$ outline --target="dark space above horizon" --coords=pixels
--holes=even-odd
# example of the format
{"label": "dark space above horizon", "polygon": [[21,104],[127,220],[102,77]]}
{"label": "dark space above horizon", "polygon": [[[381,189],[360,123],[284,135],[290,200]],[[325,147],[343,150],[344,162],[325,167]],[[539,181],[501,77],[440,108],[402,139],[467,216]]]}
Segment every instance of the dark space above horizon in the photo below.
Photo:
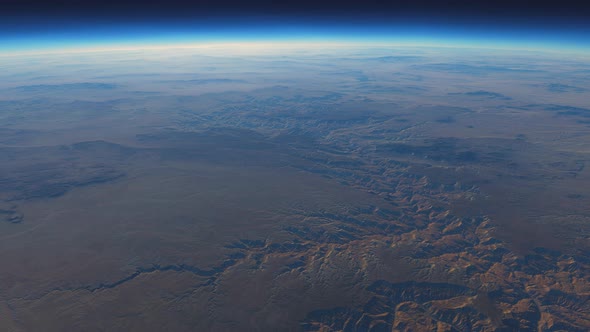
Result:
{"label": "dark space above horizon", "polygon": [[8,17],[15,16],[33,16],[53,15],[66,17],[80,15],[86,17],[117,17],[130,19],[144,17],[224,16],[267,14],[302,16],[350,17],[360,16],[390,18],[416,17],[427,18],[498,19],[509,19],[514,22],[531,20],[540,21],[560,20],[564,22],[571,20],[582,22],[590,15],[590,5],[586,2],[569,0],[554,2],[516,0],[484,1],[468,1],[464,0],[446,1],[425,0],[413,1],[382,1],[376,0],[354,1],[318,1],[306,0],[296,1],[292,0],[284,1],[262,0],[247,1],[231,0],[200,0],[196,1],[182,0],[151,0],[146,1],[134,0],[91,0],[87,1],[73,0],[56,0],[52,1],[30,0],[5,0],[0,3],[0,16]]}

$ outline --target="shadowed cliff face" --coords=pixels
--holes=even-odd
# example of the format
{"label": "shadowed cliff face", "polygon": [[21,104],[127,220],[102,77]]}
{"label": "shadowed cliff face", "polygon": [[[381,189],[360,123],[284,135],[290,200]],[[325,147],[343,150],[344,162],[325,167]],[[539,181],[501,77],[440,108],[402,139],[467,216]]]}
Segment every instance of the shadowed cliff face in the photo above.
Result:
{"label": "shadowed cliff face", "polygon": [[94,331],[99,330],[254,331],[585,331],[590,329],[590,212],[586,200],[590,197],[588,100],[579,89],[590,89],[590,80],[577,69],[590,66],[573,58],[566,61],[536,54],[514,54],[424,49],[372,49],[304,51],[276,55],[236,56],[229,52],[205,55],[193,50],[75,55],[16,59],[0,76],[0,259],[0,330]]}

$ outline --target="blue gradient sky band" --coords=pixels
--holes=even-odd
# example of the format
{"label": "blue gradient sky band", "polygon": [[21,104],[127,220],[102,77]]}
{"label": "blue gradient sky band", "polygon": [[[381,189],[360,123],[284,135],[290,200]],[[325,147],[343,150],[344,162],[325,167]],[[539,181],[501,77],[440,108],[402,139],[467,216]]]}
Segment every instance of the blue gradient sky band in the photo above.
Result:
{"label": "blue gradient sky band", "polygon": [[201,19],[178,22],[172,21],[123,23],[119,22],[32,22],[9,26],[0,24],[0,51],[28,51],[74,47],[90,47],[98,45],[123,45],[247,41],[287,41],[291,40],[306,41],[343,41],[419,43],[436,45],[486,47],[517,47],[521,48],[590,51],[590,28],[586,26],[520,26],[516,25],[464,23],[464,24],[408,20],[391,22],[330,22],[282,19],[250,18],[246,19],[205,20]]}

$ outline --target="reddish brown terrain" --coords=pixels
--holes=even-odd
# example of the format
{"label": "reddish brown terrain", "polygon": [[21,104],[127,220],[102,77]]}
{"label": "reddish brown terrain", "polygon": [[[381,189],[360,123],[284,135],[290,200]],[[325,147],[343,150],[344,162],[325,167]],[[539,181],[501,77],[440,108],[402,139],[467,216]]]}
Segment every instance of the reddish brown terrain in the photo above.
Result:
{"label": "reddish brown terrain", "polygon": [[4,58],[0,93],[0,331],[586,331],[590,330],[590,148],[590,62],[572,55],[567,61],[549,54],[524,53],[517,58],[498,51],[434,49],[384,49],[378,48],[296,52],[252,56],[200,50],[122,52]]}

